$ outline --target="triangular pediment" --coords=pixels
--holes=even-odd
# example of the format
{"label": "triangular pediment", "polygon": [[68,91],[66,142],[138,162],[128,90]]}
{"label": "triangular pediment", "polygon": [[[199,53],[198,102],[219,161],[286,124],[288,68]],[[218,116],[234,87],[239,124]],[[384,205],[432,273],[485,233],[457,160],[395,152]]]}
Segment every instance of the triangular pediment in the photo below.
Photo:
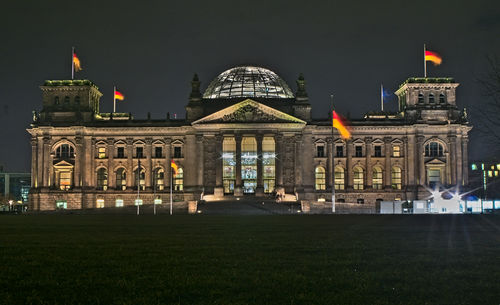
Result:
{"label": "triangular pediment", "polygon": [[306,124],[306,122],[295,117],[273,108],[249,99],[243,101],[218,111],[202,118],[192,123],[193,125],[197,124],[218,123],[293,123]]}
{"label": "triangular pediment", "polygon": [[427,165],[431,165],[444,166],[446,163],[441,160],[440,160],[436,158],[431,160],[430,160],[425,163]]}
{"label": "triangular pediment", "polygon": [[55,168],[72,168],[74,167],[73,164],[70,163],[64,160],[60,161],[55,164],[54,165]]}

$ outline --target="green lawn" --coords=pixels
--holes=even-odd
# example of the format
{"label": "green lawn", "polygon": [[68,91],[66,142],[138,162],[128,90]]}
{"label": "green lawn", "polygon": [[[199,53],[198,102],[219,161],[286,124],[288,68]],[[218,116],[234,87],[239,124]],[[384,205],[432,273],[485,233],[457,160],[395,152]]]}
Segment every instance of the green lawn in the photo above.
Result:
{"label": "green lawn", "polygon": [[278,216],[140,215],[35,215],[7,216],[0,216],[0,304],[377,304],[500,304],[500,217],[492,215],[312,215]]}

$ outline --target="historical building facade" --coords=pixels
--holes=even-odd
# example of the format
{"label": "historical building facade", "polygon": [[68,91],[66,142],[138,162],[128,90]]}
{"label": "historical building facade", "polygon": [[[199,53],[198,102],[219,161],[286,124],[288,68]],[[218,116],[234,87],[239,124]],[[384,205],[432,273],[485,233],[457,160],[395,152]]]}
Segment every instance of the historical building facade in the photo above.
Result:
{"label": "historical building facade", "polygon": [[[243,66],[227,70],[214,79],[202,95],[197,75],[192,80],[192,91],[186,109],[185,119],[138,120],[125,113],[100,113],[99,108],[100,92],[92,82],[87,80],[46,81],[42,87],[43,107],[39,113],[34,112],[30,132],[32,149],[32,179],[30,203],[33,210],[96,208],[134,205],[138,197],[145,203],[169,202],[171,183],[175,201],[268,196],[277,192],[298,200],[329,200],[333,185],[338,202],[370,204],[383,200],[409,200],[425,198],[429,187],[466,187],[468,174],[467,155],[469,127],[465,111],[457,109],[455,90],[459,84],[448,78],[409,78],[398,88],[399,111],[395,113],[372,113],[350,122],[352,138],[343,141],[336,130],[332,132],[331,118],[313,119],[303,76],[298,77],[296,94],[275,72],[259,67]],[[174,160],[180,170],[172,177],[169,160]]]}

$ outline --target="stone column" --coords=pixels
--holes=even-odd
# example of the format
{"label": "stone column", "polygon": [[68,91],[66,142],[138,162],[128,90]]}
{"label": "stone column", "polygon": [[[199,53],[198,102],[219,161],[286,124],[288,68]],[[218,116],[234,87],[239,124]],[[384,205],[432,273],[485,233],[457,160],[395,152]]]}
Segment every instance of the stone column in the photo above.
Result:
{"label": "stone column", "polygon": [[413,188],[418,184],[418,157],[418,151],[415,146],[415,135],[409,134],[407,141],[407,152],[405,156],[404,156],[407,163],[407,184]]}
{"label": "stone column", "polygon": [[346,167],[345,178],[347,182],[347,189],[353,189],[353,174],[352,161],[353,145],[352,140],[348,139],[347,141],[346,139]]}
{"label": "stone column", "polygon": [[264,194],[263,179],[263,174],[262,153],[262,145],[263,137],[260,133],[255,136],[257,143],[257,181],[256,196],[263,196]]}
{"label": "stone column", "polygon": [[48,136],[44,136],[43,139],[43,186],[46,187],[50,187],[49,182],[50,169],[48,168],[53,167],[49,164],[50,158],[49,159],[50,154],[50,137]]}
{"label": "stone column", "polygon": [[424,150],[423,143],[425,138],[421,135],[417,135],[416,144],[417,148],[416,149],[417,153],[416,158],[416,162],[418,170],[418,185],[424,186],[426,183],[426,176],[424,158]]}
{"label": "stone column", "polygon": [[449,183],[452,184],[456,185],[459,179],[457,179],[457,160],[456,158],[458,154],[457,153],[457,147],[456,143],[458,138],[454,135],[449,135],[448,138],[449,147],[450,159],[450,163],[449,167],[450,171],[450,179]]}
{"label": "stone column", "polygon": [[93,143],[93,140],[91,136],[84,136],[83,141],[83,153],[85,165],[84,167],[82,166],[83,172],[82,170],[83,177],[82,179],[83,183],[82,187],[91,187],[95,186],[93,180],[95,169],[94,165],[95,155],[95,151]]}
{"label": "stone column", "polygon": [[327,180],[327,186],[326,188],[330,190],[331,193],[331,188],[333,188],[334,176],[334,170],[335,168],[333,163],[334,159],[334,147],[333,138],[329,137],[325,140],[327,140],[327,158],[328,156],[327,165],[327,177],[326,182]]}
{"label": "stone column", "polygon": [[147,189],[152,189],[153,184],[152,181],[153,177],[152,170],[152,138],[146,138],[145,140],[146,144],[145,149],[146,158],[144,166],[145,168],[145,185]]}
{"label": "stone column", "polygon": [[373,168],[371,163],[372,147],[372,138],[370,137],[365,137],[366,157],[366,184],[368,189],[372,188],[373,176]]}
{"label": "stone column", "polygon": [[466,135],[461,138],[461,143],[459,141],[458,145],[460,145],[461,144],[462,148],[460,159],[457,159],[462,161],[459,168],[460,172],[457,176],[457,184],[461,182],[461,186],[468,185],[468,173],[469,169],[468,164],[468,139],[467,135]]}
{"label": "stone column", "polygon": [[112,138],[108,138],[107,141],[107,147],[106,152],[108,160],[108,188],[115,189],[116,187],[116,175],[114,171],[114,139]]}
{"label": "stone column", "polygon": [[75,155],[74,176],[74,187],[79,189],[82,185],[82,172],[84,167],[82,165],[82,161],[85,156],[84,157],[83,146],[83,139],[81,136],[77,136],[76,138],[75,136],[75,141],[76,145],[75,150],[76,157]]}
{"label": "stone column", "polygon": [[[235,135],[236,145],[236,177],[234,193],[235,196],[242,196],[243,194],[242,182],[241,171],[242,168],[241,163],[241,155],[242,151],[241,148],[242,136],[238,134]],[[222,168],[222,164],[220,167]]]}
{"label": "stone column", "polygon": [[223,144],[223,136],[219,134],[215,136],[215,175],[216,175],[215,184],[214,195],[218,197],[223,197],[224,193],[223,186],[223,172],[222,174],[223,166],[222,154]]}
{"label": "stone column", "polygon": [[36,137],[32,137],[31,140],[32,155],[31,156],[31,188],[35,188],[38,187],[38,181],[37,162],[37,157],[38,159],[37,150],[37,141]]}
{"label": "stone column", "polygon": [[385,154],[385,169],[384,173],[385,175],[384,180],[384,184],[386,189],[391,189],[391,176],[392,168],[391,164],[392,148],[391,142],[392,138],[390,137],[386,137],[384,138]]}
{"label": "stone column", "polygon": [[276,164],[276,188],[280,188],[283,187],[283,163],[284,159],[283,142],[283,135],[279,134],[277,134],[275,138],[275,148],[276,160],[275,158]]}
{"label": "stone column", "polygon": [[46,175],[44,171],[44,167],[45,161],[44,162],[45,156],[44,145],[44,141],[42,136],[38,136],[37,139],[37,157],[38,155],[37,162],[37,180],[38,186],[36,187],[43,187],[45,186],[44,181],[44,175]]}
{"label": "stone column", "polygon": [[126,182],[127,188],[132,188],[134,184],[134,173],[133,152],[133,138],[128,138],[126,139],[127,147],[126,145],[127,163],[127,171]]}
{"label": "stone column", "polygon": [[164,175],[164,184],[165,190],[170,190],[171,176],[172,171],[171,166],[171,138],[166,137],[164,140],[165,143],[164,146],[165,157],[163,165],[165,170]]}
{"label": "stone column", "polygon": [[303,192],[303,179],[302,174],[303,166],[305,165],[303,161],[303,144],[302,140],[303,138],[300,134],[296,134],[294,138],[295,149],[294,154],[294,161],[295,183],[295,189],[297,193],[299,193]]}
{"label": "stone column", "polygon": [[203,176],[204,178],[204,139],[203,135],[197,135],[196,138],[197,152],[196,156],[197,160],[197,185],[199,189],[200,187],[200,191],[204,191],[202,189],[204,185]]}

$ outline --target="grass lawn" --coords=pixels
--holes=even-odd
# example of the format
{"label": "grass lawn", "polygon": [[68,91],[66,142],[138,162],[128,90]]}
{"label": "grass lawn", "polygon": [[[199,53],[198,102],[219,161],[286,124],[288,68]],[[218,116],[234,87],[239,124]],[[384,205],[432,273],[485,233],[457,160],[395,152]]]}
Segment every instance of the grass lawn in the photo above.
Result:
{"label": "grass lawn", "polygon": [[268,216],[146,215],[23,215],[19,216],[0,216],[0,304],[377,304],[500,304],[500,216],[490,215],[323,215]]}

